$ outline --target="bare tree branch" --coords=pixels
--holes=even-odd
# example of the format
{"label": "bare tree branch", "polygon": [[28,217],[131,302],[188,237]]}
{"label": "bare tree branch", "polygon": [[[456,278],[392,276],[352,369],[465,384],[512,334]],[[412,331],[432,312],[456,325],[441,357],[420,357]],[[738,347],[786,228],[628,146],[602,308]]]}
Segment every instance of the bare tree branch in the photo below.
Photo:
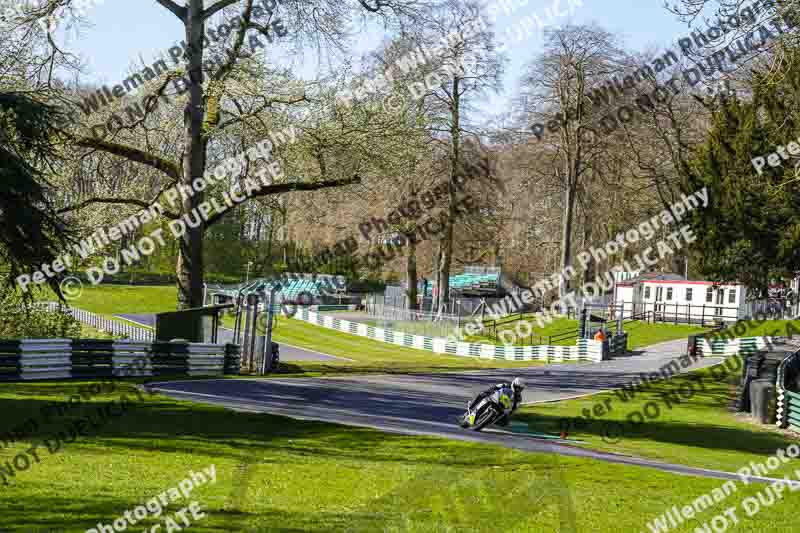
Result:
{"label": "bare tree branch", "polygon": [[[276,184],[262,187],[249,197],[254,198],[290,192],[301,191],[313,191],[322,189],[339,187],[354,184],[361,183],[361,176],[355,175],[349,178],[336,179],[317,182],[306,182],[284,183]],[[227,209],[223,212],[218,212],[209,218],[206,224],[206,227],[210,226],[219,221],[226,214],[235,208],[235,206]]]}
{"label": "bare tree branch", "polygon": [[217,129],[221,130],[230,126],[248,119],[257,116],[265,110],[271,107],[276,103],[280,103],[290,105],[302,102],[307,101],[306,95],[304,94],[297,96],[277,96],[266,98],[264,103],[249,113],[240,115],[227,120],[219,125]]}
{"label": "bare tree branch", "polygon": [[131,161],[140,163],[151,167],[161,171],[175,180],[179,180],[181,173],[180,167],[176,164],[160,157],[129,146],[108,142],[100,139],[87,137],[87,138],[78,139],[74,142],[79,146],[98,150],[125,158]]}
{"label": "bare tree branch", "polygon": [[240,0],[222,0],[208,8],[204,10],[201,14],[202,20],[206,20],[222,9],[238,2]]}
{"label": "bare tree branch", "polygon": [[383,6],[382,2],[379,0],[376,1],[376,5],[374,7],[369,5],[363,0],[359,0],[359,4],[366,10],[371,12],[376,13],[380,11],[382,6]]}
{"label": "bare tree branch", "polygon": [[187,14],[187,8],[178,5],[171,0],[156,0],[157,4],[158,3],[170,11],[178,18],[185,23]]}
{"label": "bare tree branch", "polygon": [[[63,208],[57,211],[58,214],[69,213],[67,212],[78,211],[90,205],[98,204],[134,205],[143,209],[148,209],[156,202],[148,202],[141,200],[126,198],[113,198],[93,197],[68,207]],[[173,219],[177,219],[178,215],[173,212],[164,210],[164,214]]]}

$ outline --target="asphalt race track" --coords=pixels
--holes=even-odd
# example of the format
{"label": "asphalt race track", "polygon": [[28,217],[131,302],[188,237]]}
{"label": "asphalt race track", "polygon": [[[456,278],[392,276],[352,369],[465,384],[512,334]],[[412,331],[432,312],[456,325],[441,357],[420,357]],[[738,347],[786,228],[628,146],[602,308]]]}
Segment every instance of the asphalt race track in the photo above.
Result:
{"label": "asphalt race track", "polygon": [[[658,344],[637,355],[599,363],[552,365],[522,369],[403,375],[367,375],[323,378],[273,379],[216,379],[150,383],[149,388],[171,397],[209,403],[250,412],[262,412],[300,419],[310,419],[408,434],[422,434],[502,445],[521,450],[590,458],[615,463],[643,466],[674,473],[724,479],[739,479],[736,474],[663,463],[629,456],[594,451],[570,445],[523,435],[499,432],[476,432],[463,430],[455,424],[457,417],[463,413],[467,403],[478,392],[503,379],[520,376],[526,380],[525,403],[556,400],[611,389],[645,372],[655,371],[685,351],[686,340]],[[720,360],[708,357],[686,370],[711,366]]]}
{"label": "asphalt race track", "polygon": [[113,316],[124,319],[142,326],[150,327],[151,328],[155,328],[156,324],[156,319],[155,314],[138,314],[131,313],[127,314],[118,314]]}

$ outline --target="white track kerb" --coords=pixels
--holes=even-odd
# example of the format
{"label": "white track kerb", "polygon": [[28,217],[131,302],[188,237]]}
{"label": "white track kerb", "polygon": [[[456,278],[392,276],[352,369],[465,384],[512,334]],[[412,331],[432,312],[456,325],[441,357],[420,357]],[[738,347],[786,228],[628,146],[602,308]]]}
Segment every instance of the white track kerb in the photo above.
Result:
{"label": "white track kerb", "polygon": [[170,504],[183,499],[187,500],[194,489],[208,483],[215,483],[217,478],[215,465],[213,464],[199,472],[189,471],[188,476],[176,485],[151,498],[145,502],[125,512],[109,524],[99,522],[96,527],[87,529],[85,533],[115,533],[125,531],[148,517],[160,518],[161,522],[139,531],[154,533],[182,531],[206,516],[198,502],[194,500],[169,516],[163,514]]}
{"label": "white track kerb", "polygon": [[[179,218],[170,221],[167,228],[175,239],[182,238],[188,228],[196,228],[215,214],[224,213],[246,200],[262,188],[283,180],[285,176],[279,162],[271,157],[273,148],[282,144],[293,144],[297,138],[297,132],[293,126],[282,131],[269,133],[268,137],[244,151],[223,161],[192,182],[191,186],[180,184],[164,193],[163,198],[170,207],[179,209],[182,201],[203,191],[217,183],[240,175],[246,167],[247,161],[255,162],[260,158],[269,162],[262,165],[255,174],[257,179],[246,178],[221,194],[221,198],[212,197]],[[107,246],[162,216],[166,208],[160,203],[156,203],[109,228],[99,228],[91,235],[73,246],[74,252],[83,260],[89,259]],[[119,258],[108,256],[102,259],[100,267],[93,266],[86,268],[85,273],[88,280],[94,285],[101,283],[105,275],[113,275],[120,271],[122,264],[130,265],[153,253],[158,245],[166,246],[162,227],[140,238],[133,244],[120,250]],[[24,274],[17,277],[16,282],[23,292],[27,292],[31,285],[43,284],[55,276],[72,268],[75,262],[71,254],[64,253],[49,264],[45,264],[31,275]]]}

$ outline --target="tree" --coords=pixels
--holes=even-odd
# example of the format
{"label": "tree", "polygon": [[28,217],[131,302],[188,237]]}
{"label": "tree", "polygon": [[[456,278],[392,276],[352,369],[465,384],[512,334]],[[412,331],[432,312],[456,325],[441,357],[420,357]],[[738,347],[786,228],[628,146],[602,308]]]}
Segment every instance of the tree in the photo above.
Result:
{"label": "tree", "polygon": [[[430,130],[433,115],[430,102],[423,98],[416,98],[405,89],[414,83],[415,72],[396,73],[390,87],[380,95],[384,102],[402,103],[401,107],[396,112],[401,116],[402,128],[389,149],[397,158],[392,166],[395,180],[386,182],[384,187],[377,191],[389,206],[416,205],[419,211],[424,211],[419,200],[419,195],[425,190],[431,188],[441,173],[439,162],[435,157],[435,138]],[[389,223],[389,233],[381,236],[399,239],[406,242],[405,280],[407,288],[407,308],[417,310],[418,302],[418,236],[420,217],[413,215],[404,218],[396,224]],[[374,55],[375,69],[387,72],[416,53],[414,49],[422,36],[419,32],[393,40],[385,47],[382,55]]]}
{"label": "tree", "polygon": [[[545,33],[545,50],[529,67],[522,81],[528,105],[542,110],[531,114],[541,122],[553,126],[548,129],[557,131],[551,138],[545,138],[552,167],[546,170],[556,176],[561,183],[562,195],[561,253],[560,262],[561,272],[572,270],[573,228],[576,203],[580,191],[586,188],[585,181],[592,171],[600,151],[599,136],[594,134],[594,124],[600,116],[592,104],[594,96],[590,97],[593,90],[600,88],[607,78],[620,70],[623,56],[611,34],[597,27],[571,25]],[[570,291],[569,280],[562,277],[559,286],[559,298],[564,298]]]}
{"label": "tree", "polygon": [[[69,241],[71,234],[63,220],[58,216],[46,193],[43,169],[58,162],[59,155],[54,145],[54,137],[58,134],[54,125],[57,120],[58,111],[52,107],[17,93],[1,93],[0,98],[0,254],[10,269],[9,284],[24,272],[31,276],[42,265],[52,263],[63,246]],[[60,275],[49,278],[49,283],[56,293],[60,295],[59,284]]]}
{"label": "tree", "polygon": [[797,164],[800,159],[790,153],[787,162],[779,155],[780,165],[774,167],[761,161],[762,168],[754,168],[753,158],[765,158],[779,151],[786,153],[786,145],[795,140],[800,131],[800,54],[797,50],[785,55],[784,68],[779,77],[769,70],[754,73],[751,83],[752,101],[731,97],[713,103],[711,125],[707,140],[699,146],[694,157],[687,160],[682,172],[685,193],[708,187],[710,202],[707,208],[693,212],[691,224],[697,239],[695,246],[699,251],[697,268],[704,274],[718,281],[738,281],[765,294],[770,280],[800,271],[800,190]]}
{"label": "tree", "polygon": [[439,49],[438,59],[432,63],[425,64],[421,70],[424,83],[415,84],[418,95],[434,104],[434,113],[438,116],[430,130],[447,142],[449,163],[448,194],[448,211],[436,263],[437,308],[439,313],[445,313],[449,298],[449,279],[452,262],[454,225],[457,217],[456,207],[458,202],[456,178],[466,172],[463,151],[464,137],[475,134],[470,129],[469,112],[475,99],[491,90],[499,90],[505,58],[496,48],[493,29],[486,21],[481,5],[472,1],[463,2],[448,0],[437,9],[426,29],[419,38],[421,48],[428,50]]}
{"label": "tree", "polygon": [[[52,310],[40,305],[29,298],[30,292],[22,293],[11,290],[7,290],[0,293],[0,338],[5,339],[79,338],[81,331],[81,323],[70,314],[68,310],[60,306]],[[0,279],[0,284],[7,285],[13,284],[13,279],[4,280]]]}
{"label": "tree", "polygon": [[[267,133],[263,127],[277,108],[308,104],[307,94],[300,83],[289,84],[288,91],[270,90],[265,62],[255,52],[264,38],[271,42],[277,37],[291,35],[298,45],[326,41],[336,46],[343,36],[345,20],[360,10],[386,17],[393,12],[405,16],[412,14],[412,3],[401,0],[372,4],[365,0],[356,3],[327,0],[316,0],[310,5],[293,1],[280,4],[281,22],[275,8],[275,2],[265,2],[264,7],[254,5],[254,0],[220,0],[208,6],[201,0],[189,0],[182,6],[171,0],[155,0],[183,24],[185,48],[183,67],[149,84],[142,106],[135,108],[140,117],[132,124],[116,128],[110,138],[98,138],[90,134],[92,127],[77,127],[72,132],[72,144],[87,150],[86,155],[100,152],[158,174],[153,193],[147,195],[90,197],[66,207],[63,212],[70,213],[97,204],[127,205],[143,208],[161,201],[167,191],[179,186],[191,187],[193,180],[206,174],[210,157],[220,153],[219,140],[229,134],[252,139]],[[218,221],[218,217],[194,228],[188,228],[181,237],[176,268],[180,307],[194,307],[202,304],[203,282],[203,236],[208,226]],[[358,183],[361,179],[359,173],[333,179],[326,168],[319,166],[310,178],[304,180],[298,175],[279,183],[261,187],[251,198],[296,191],[309,191]],[[226,17],[235,30],[214,46],[206,34],[207,25],[217,13]],[[180,134],[168,127],[155,134],[150,131],[165,124],[163,116],[156,120],[172,84],[183,85],[178,91],[177,98],[165,111],[180,123]],[[205,191],[183,198],[176,211],[165,211],[166,216],[176,219],[195,210],[204,201]],[[51,12],[45,9],[28,19],[29,31],[35,31],[36,17],[46,16]],[[73,0],[50,0],[49,5],[70,5]],[[167,142],[156,143],[152,138],[159,135]],[[234,18],[230,12],[236,8],[242,8]]]}

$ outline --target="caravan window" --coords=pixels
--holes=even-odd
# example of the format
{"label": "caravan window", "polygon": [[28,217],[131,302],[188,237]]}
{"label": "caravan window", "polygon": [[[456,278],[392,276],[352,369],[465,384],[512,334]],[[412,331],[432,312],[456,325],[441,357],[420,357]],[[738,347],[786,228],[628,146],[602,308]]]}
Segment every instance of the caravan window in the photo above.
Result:
{"label": "caravan window", "polygon": [[711,302],[713,301],[713,287],[709,286],[707,289],[706,296],[706,302],[710,303]]}
{"label": "caravan window", "polygon": [[672,287],[668,287],[666,293],[666,300],[671,302],[673,293],[673,289]]}
{"label": "caravan window", "polygon": [[692,298],[692,288],[686,288],[685,296],[685,300],[688,302],[691,302]]}
{"label": "caravan window", "polygon": [[651,294],[650,287],[648,286],[644,288],[644,297],[645,299],[649,299],[650,297],[650,292]]}
{"label": "caravan window", "polygon": [[733,289],[729,289],[729,303],[733,304],[734,302],[735,304],[736,296],[736,290],[732,288]]}

